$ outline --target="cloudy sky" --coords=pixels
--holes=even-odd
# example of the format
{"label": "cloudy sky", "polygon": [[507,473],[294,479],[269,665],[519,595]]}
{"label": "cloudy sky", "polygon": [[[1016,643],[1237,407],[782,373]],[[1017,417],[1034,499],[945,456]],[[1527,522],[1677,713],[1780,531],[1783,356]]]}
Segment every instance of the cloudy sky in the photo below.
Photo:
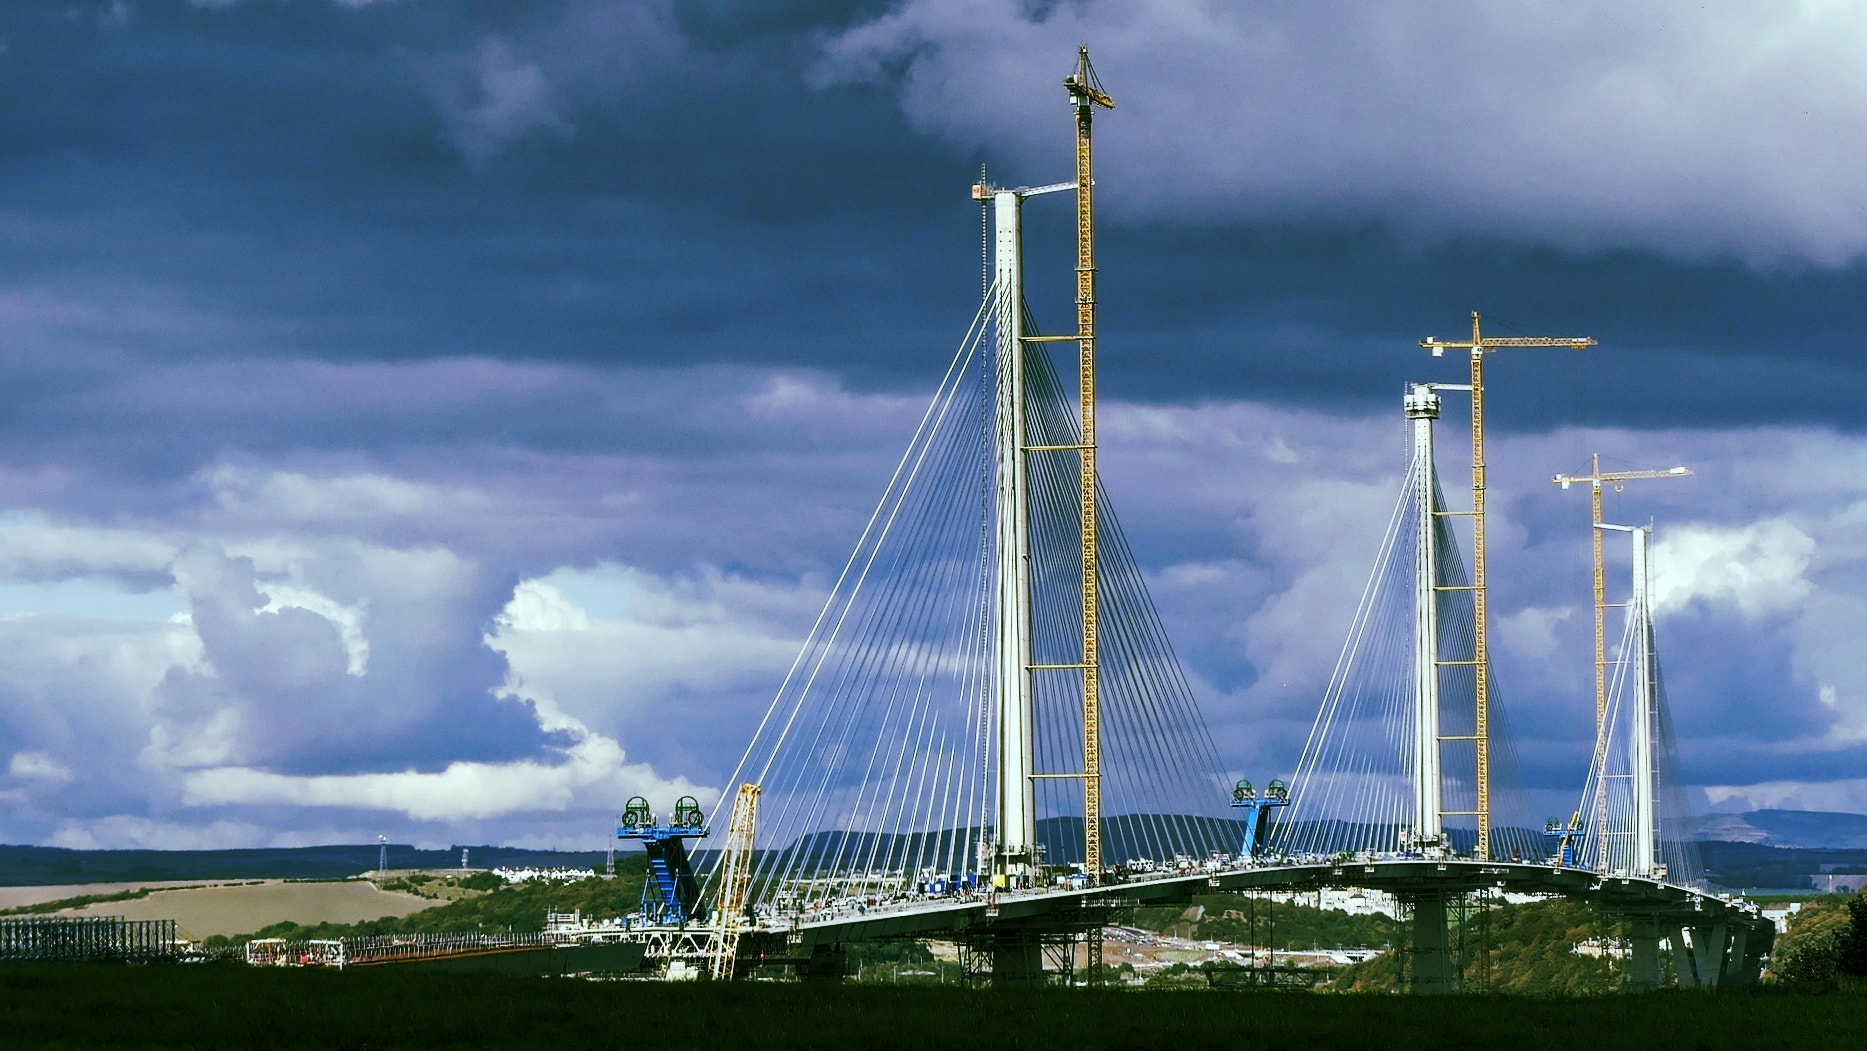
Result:
{"label": "cloudy sky", "polygon": [[[1228,765],[1250,777],[1293,767],[1406,464],[1401,383],[1461,376],[1416,347],[1482,309],[1500,331],[1590,334],[1598,350],[1508,352],[1492,359],[1493,579],[1499,668],[1532,794],[1553,811],[1580,791],[1591,727],[1586,497],[1548,484],[1598,450],[1615,466],[1689,464],[1696,474],[1610,495],[1611,517],[1658,524],[1659,637],[1687,775],[1702,806],[1867,810],[1867,369],[1859,352],[1867,252],[1867,11],[1834,3],[1414,2],[551,0],[10,0],[0,18],[0,841],[85,846],[231,846],[372,840],[594,847],[626,795],[716,794],[788,665],[978,300],[979,214],[967,191],[983,162],[1006,185],[1067,178],[1072,124],[1058,84],[1084,40],[1119,108],[1098,122],[1105,476]],[[1069,204],[1053,197],[1030,207],[1032,308],[1059,329],[1069,318]]]}

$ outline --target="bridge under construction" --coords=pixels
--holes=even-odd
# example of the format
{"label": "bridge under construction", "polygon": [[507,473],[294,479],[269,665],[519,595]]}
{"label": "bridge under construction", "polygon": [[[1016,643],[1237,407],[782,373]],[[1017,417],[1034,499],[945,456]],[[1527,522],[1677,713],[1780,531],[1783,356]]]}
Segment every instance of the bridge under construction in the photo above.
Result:
{"label": "bridge under construction", "polygon": [[[1694,858],[1652,625],[1648,528],[1602,522],[1599,486],[1687,471],[1556,476],[1595,492],[1596,715],[1591,768],[1568,816],[1545,822],[1526,812],[1516,780],[1515,753],[1489,651],[1484,367],[1489,354],[1519,349],[1583,350],[1588,336],[1489,336],[1474,312],[1468,338],[1421,340],[1421,350],[1465,357],[1459,382],[1416,382],[1401,392],[1408,467],[1347,639],[1290,780],[1261,791],[1227,774],[1097,470],[1097,300],[1092,122],[1114,106],[1083,49],[1063,85],[1075,127],[1075,178],[1041,186],[973,185],[984,215],[988,260],[982,300],[830,595],[712,815],[685,801],[664,820],[633,800],[617,831],[648,846],[653,871],[643,912],[613,936],[645,945],[649,961],[674,973],[733,978],[770,965],[838,976],[842,945],[881,937],[953,940],[980,974],[1005,985],[1070,974],[1080,958],[1090,981],[1099,980],[1103,929],[1125,910],[1220,891],[1285,891],[1349,885],[1391,892],[1407,917],[1407,987],[1418,993],[1453,992],[1463,980],[1448,939],[1451,914],[1516,894],[1580,899],[1622,923],[1630,988],[1661,985],[1663,944],[1679,984],[1708,988],[1755,981],[1775,934],[1755,906],[1709,890]],[[1074,327],[1046,334],[1025,294],[1024,208],[1067,192],[1077,205]],[[1448,505],[1436,461],[1436,432],[1446,396],[1464,396],[1470,411],[1470,504]],[[1629,536],[1634,568],[1625,603],[1606,602],[1603,534]],[[1606,609],[1624,611],[1619,646],[1607,645]],[[725,827],[722,845],[691,855],[687,843]],[[1052,346],[1075,347],[1073,364]]]}

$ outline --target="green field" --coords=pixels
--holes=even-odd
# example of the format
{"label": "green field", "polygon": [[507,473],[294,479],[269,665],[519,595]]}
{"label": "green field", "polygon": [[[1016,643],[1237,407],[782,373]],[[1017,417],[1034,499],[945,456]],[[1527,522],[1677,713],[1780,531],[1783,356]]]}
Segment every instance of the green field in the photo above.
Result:
{"label": "green field", "polygon": [[1246,992],[1175,992],[1045,989],[1022,992],[835,984],[602,982],[354,969],[344,972],[199,966],[0,966],[0,1031],[9,1047],[389,1048],[691,1046],[727,1048],[958,1048],[982,1045],[1031,1048],[1220,1049],[1230,1051],[1429,1046],[1446,1049],[1540,1048],[1604,1039],[1619,1047],[1763,1049],[1856,1046],[1867,1025],[1867,997],[1843,996],[1657,994],[1584,999],[1464,998],[1433,1000],[1392,996]]}

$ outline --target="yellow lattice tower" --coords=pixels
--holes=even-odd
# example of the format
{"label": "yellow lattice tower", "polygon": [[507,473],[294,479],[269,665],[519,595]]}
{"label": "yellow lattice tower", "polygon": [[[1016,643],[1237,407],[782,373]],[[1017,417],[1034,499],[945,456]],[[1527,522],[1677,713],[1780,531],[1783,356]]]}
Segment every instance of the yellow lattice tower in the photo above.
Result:
{"label": "yellow lattice tower", "polygon": [[1085,871],[1093,886],[1100,884],[1102,869],[1100,816],[1101,806],[1099,721],[1099,632],[1095,349],[1096,303],[1094,246],[1093,177],[1091,125],[1095,106],[1113,109],[1113,100],[1104,92],[1090,62],[1086,47],[1079,46],[1078,66],[1064,82],[1077,117],[1076,184],[1078,223],[1077,287],[1080,409],[1081,416],[1080,495],[1082,574]]}
{"label": "yellow lattice tower", "polygon": [[719,887],[714,916],[715,935],[711,974],[715,980],[730,980],[733,976],[739,938],[751,875],[758,803],[761,786],[747,782],[738,789],[730,815],[728,832],[719,869]]}

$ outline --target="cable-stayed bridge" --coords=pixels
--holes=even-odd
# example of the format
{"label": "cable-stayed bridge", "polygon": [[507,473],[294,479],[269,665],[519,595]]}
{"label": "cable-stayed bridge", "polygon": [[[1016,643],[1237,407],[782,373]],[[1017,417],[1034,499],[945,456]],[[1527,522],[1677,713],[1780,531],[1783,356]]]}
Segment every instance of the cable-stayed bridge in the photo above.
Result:
{"label": "cable-stayed bridge", "polygon": [[[1663,937],[1682,985],[1753,980],[1774,930],[1752,906],[1707,892],[1692,857],[1646,596],[1645,530],[1634,530],[1636,576],[1587,779],[1570,817],[1545,825],[1527,812],[1487,643],[1484,529],[1483,358],[1503,347],[1593,345],[1582,337],[1484,337],[1474,314],[1471,341],[1423,341],[1432,351],[1469,350],[1470,384],[1413,384],[1405,393],[1411,461],[1344,647],[1288,789],[1262,795],[1227,775],[1096,469],[1095,279],[1090,125],[1095,108],[1112,108],[1083,52],[1067,86],[1077,119],[1076,181],[1041,187],[974,187],[986,215],[989,264],[982,301],[793,666],[757,728],[732,781],[744,786],[705,820],[691,807],[665,828],[634,802],[621,834],[646,840],[685,873],[681,839],[730,822],[728,841],[691,877],[669,877],[642,935],[668,956],[704,956],[720,978],[777,960],[834,972],[840,944],[879,937],[955,939],[1001,983],[1042,980],[1048,958],[1067,972],[1081,947],[1097,975],[1102,929],[1121,909],[1215,891],[1360,886],[1393,892],[1408,915],[1407,973],[1412,990],[1438,993],[1458,986],[1447,916],[1505,893],[1559,894],[1591,902],[1626,924],[1632,987],[1659,985]],[[1078,214],[1076,329],[1046,336],[1024,297],[1023,209],[1036,197],[1072,191]],[[1468,393],[1472,412],[1472,506],[1448,507],[1434,457],[1442,390]],[[1057,345],[1075,346],[1074,376],[1051,356]],[[1457,539],[1462,522],[1470,524],[1469,564]]]}

